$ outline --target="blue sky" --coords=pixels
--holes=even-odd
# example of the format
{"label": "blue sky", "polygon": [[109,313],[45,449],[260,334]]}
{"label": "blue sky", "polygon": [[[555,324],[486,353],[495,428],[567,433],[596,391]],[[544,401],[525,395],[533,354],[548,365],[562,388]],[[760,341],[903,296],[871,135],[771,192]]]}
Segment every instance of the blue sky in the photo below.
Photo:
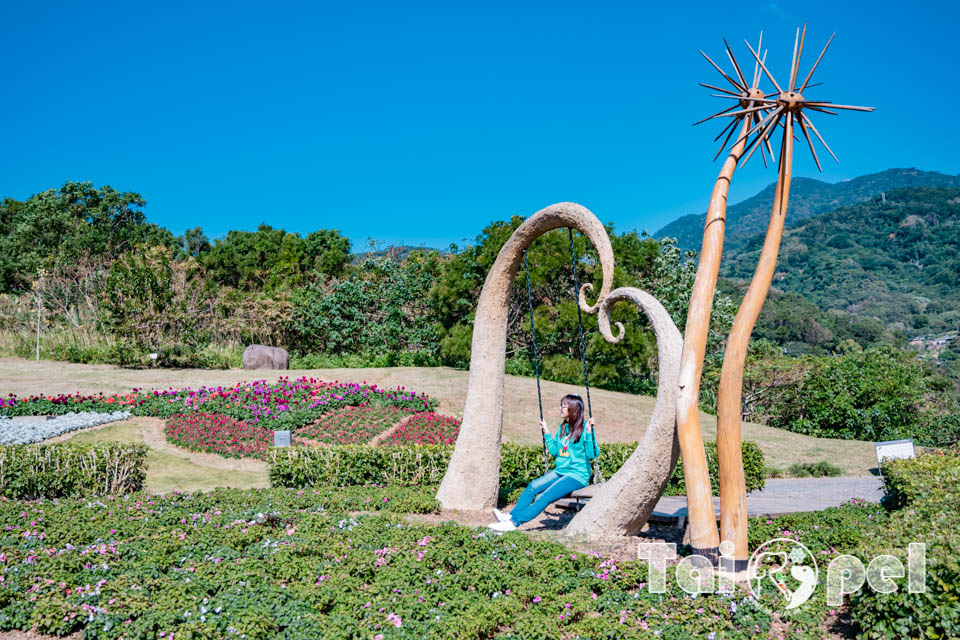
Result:
{"label": "blue sky", "polygon": [[[380,3],[6,2],[0,8],[3,98],[0,102],[0,195],[21,199],[73,179],[138,192],[146,198],[148,218],[176,232],[199,225],[213,238],[231,229],[252,229],[262,222],[303,234],[317,228],[338,228],[363,250],[369,236],[380,242],[442,247],[474,237],[486,223],[567,200],[579,202],[620,230],[657,229],[679,215],[704,211],[720,162],[711,162],[720,126],[690,124],[727,105],[696,84],[724,82],[697,53],[700,48],[721,63],[724,36],[743,64],[750,57],[742,39],[755,41],[763,28],[770,69],[780,81],[789,71],[795,27],[808,22],[804,75],[832,31],[838,32],[815,77],[826,84],[806,93],[833,102],[876,106],[876,112],[822,116],[815,121],[842,164],[825,157],[823,179],[833,182],[897,166],[960,174],[960,130],[950,118],[960,101],[956,49],[956,2],[760,2],[735,7],[727,2]],[[733,181],[731,203],[749,197],[776,177],[755,156]],[[818,177],[808,151],[798,144],[793,175]]]}

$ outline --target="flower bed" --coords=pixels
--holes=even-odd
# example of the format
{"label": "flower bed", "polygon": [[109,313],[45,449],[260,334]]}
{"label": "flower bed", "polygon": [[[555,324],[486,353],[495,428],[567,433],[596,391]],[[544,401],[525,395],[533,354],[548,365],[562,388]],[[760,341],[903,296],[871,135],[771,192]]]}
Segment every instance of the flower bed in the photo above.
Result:
{"label": "flower bed", "polygon": [[121,407],[138,416],[169,417],[173,415],[199,411],[222,414],[252,424],[262,424],[269,429],[295,429],[312,423],[323,414],[340,407],[364,404],[393,406],[410,410],[434,410],[438,401],[398,386],[395,390],[381,389],[374,385],[321,381],[303,376],[295,380],[283,378],[273,385],[263,380],[250,383],[242,382],[230,387],[209,387],[144,391],[136,389],[129,393],[109,396],[72,394],[23,398],[12,395],[0,400],[0,413],[12,416],[39,415],[58,415],[73,411],[99,411]]}
{"label": "flower bed", "polygon": [[409,420],[390,435],[382,444],[387,445],[407,445],[454,444],[459,433],[460,421],[454,417],[442,415],[431,412],[422,412],[414,415]]}
{"label": "flower bed", "polygon": [[368,442],[375,436],[386,430],[411,413],[409,409],[393,406],[364,405],[343,407],[322,416],[317,422],[300,428],[295,432],[298,436],[315,440],[329,444],[362,444]]}
{"label": "flower bed", "polygon": [[220,414],[199,413],[172,416],[166,421],[165,432],[167,440],[173,444],[198,452],[214,453],[225,457],[266,459],[268,451],[273,443],[273,431],[248,424]]}
{"label": "flower bed", "polygon": [[[10,525],[0,535],[0,630],[24,629],[61,636],[80,631],[88,639],[244,637],[250,639],[344,637],[370,638],[535,637],[701,637],[748,638],[769,635],[772,620],[744,592],[694,597],[680,591],[671,578],[666,594],[649,593],[646,564],[574,551],[561,545],[518,534],[497,535],[452,524],[409,524],[392,515],[347,515],[342,509],[397,510],[397,502],[437,509],[432,499],[421,502],[409,491],[323,489],[318,491],[267,490],[259,491],[219,490],[211,494],[109,497],[95,502],[73,499],[29,503],[0,501],[0,521]],[[776,630],[788,636],[798,628],[781,625]]]}

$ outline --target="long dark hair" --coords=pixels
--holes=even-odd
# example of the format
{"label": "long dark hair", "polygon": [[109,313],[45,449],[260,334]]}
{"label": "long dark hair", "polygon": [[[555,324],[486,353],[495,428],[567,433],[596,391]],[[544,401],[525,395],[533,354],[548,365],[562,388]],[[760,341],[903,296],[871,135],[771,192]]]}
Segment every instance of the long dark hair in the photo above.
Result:
{"label": "long dark hair", "polygon": [[561,404],[566,402],[568,409],[568,418],[566,422],[568,426],[571,441],[575,443],[579,442],[583,428],[583,424],[584,404],[582,398],[576,394],[569,394],[562,397]]}

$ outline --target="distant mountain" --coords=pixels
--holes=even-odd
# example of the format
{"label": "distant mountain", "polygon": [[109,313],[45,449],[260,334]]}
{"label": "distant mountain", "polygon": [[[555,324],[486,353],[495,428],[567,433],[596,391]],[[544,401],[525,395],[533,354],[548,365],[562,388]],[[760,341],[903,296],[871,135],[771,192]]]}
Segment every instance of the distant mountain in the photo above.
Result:
{"label": "distant mountain", "polygon": [[393,245],[386,248],[372,251],[353,253],[351,258],[352,264],[358,264],[368,259],[387,258],[399,263],[406,259],[413,251],[420,251],[426,253],[433,253],[446,254],[448,251],[421,246],[403,245]]}
{"label": "distant mountain", "polygon": [[[834,184],[807,178],[794,178],[791,185],[787,224],[795,224],[809,217],[841,207],[868,200],[879,193],[905,187],[960,187],[960,176],[910,169],[889,169],[879,173],[866,175]],[[737,249],[755,234],[765,232],[775,192],[775,182],[756,195],[735,205],[728,206],[724,250]],[[655,234],[656,238],[677,237],[679,246],[685,249],[700,250],[706,214],[694,214],[684,216],[668,224]]]}
{"label": "distant mountain", "polygon": [[[960,188],[915,187],[882,192],[868,201],[838,208],[795,223],[785,230],[773,283],[780,291],[800,294],[824,311],[841,311],[862,318],[875,318],[888,328],[902,330],[909,336],[960,329]],[[737,279],[752,278],[765,236],[761,232],[741,243],[740,247],[725,253],[721,275]]]}

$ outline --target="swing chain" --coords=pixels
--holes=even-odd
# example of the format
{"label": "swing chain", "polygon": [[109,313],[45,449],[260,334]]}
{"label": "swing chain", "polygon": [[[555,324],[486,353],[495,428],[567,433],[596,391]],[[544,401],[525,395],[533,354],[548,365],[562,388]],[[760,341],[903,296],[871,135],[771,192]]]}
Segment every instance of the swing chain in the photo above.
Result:
{"label": "swing chain", "polygon": [[[534,321],[532,302],[532,294],[528,262],[527,257],[527,252],[525,249],[523,253],[526,278],[527,290],[532,342],[536,377],[540,420],[543,421],[543,413],[542,396],[540,380]],[[549,472],[549,455],[544,433],[541,428],[541,433],[545,474]]]}

